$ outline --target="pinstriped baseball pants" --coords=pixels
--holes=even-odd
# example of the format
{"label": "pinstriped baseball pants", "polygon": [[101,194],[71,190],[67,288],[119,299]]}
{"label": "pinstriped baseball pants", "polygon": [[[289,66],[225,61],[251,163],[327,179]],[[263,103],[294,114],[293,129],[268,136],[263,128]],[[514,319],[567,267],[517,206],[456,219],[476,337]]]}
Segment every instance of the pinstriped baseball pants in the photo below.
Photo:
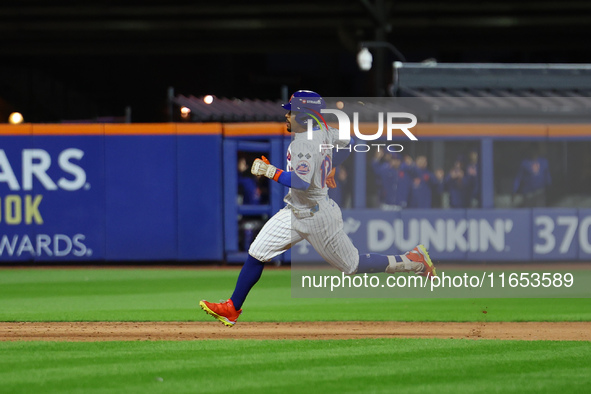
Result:
{"label": "pinstriped baseball pants", "polygon": [[264,262],[269,261],[304,239],[308,241],[324,260],[334,267],[346,274],[353,274],[357,269],[359,262],[359,252],[345,233],[343,229],[342,213],[338,205],[333,200],[323,200],[319,205],[319,210],[313,216],[304,218],[297,218],[289,207],[285,207],[275,214],[263,227],[249,249],[249,254],[258,260]]}

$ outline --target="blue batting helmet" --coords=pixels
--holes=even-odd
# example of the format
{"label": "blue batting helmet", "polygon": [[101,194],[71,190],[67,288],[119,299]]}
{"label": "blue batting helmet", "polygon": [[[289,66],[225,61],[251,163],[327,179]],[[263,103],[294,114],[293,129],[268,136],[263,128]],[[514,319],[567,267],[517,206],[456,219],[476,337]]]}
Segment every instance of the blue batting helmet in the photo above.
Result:
{"label": "blue batting helmet", "polygon": [[282,104],[283,108],[289,111],[298,112],[296,116],[296,122],[302,125],[306,125],[307,120],[310,118],[310,113],[318,112],[322,109],[326,108],[326,104],[323,98],[318,93],[308,90],[299,90],[292,95],[288,103]]}

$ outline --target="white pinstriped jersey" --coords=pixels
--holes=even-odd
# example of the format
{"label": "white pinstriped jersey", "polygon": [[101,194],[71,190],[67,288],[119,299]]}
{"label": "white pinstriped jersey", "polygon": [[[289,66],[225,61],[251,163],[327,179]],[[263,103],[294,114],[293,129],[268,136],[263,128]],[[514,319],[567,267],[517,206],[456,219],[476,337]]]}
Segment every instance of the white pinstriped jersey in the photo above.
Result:
{"label": "white pinstriped jersey", "polygon": [[339,139],[338,129],[330,127],[326,130],[318,128],[314,129],[312,135],[312,139],[308,140],[308,132],[295,133],[287,152],[287,171],[292,172],[292,182],[296,176],[309,183],[310,187],[306,190],[291,189],[284,199],[287,204],[297,209],[308,209],[313,207],[320,201],[326,198],[328,191],[326,184],[326,178],[332,168],[332,164],[333,150],[329,148],[321,149],[321,147],[329,145],[343,147],[347,145],[349,140],[344,141]]}
{"label": "white pinstriped jersey", "polygon": [[[261,262],[268,262],[302,240],[307,240],[326,262],[346,274],[356,273],[359,262],[359,253],[343,229],[342,215],[339,206],[327,197],[326,177],[331,170],[333,151],[330,149],[320,152],[320,144],[331,144],[335,146],[345,147],[350,140],[338,140],[338,130],[330,128],[327,132],[322,129],[314,130],[312,140],[307,140],[307,132],[295,134],[287,153],[287,171],[292,171],[292,183],[296,175],[311,184],[307,191],[291,188],[284,200],[288,205],[275,214],[263,227],[249,248],[249,254]],[[318,205],[312,216],[299,219],[293,210],[305,211]]]}

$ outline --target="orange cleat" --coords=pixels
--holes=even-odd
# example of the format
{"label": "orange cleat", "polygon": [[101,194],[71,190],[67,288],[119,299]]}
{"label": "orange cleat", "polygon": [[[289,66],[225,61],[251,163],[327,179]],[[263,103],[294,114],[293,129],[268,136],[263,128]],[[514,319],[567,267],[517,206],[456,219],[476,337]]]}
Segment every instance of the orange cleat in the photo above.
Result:
{"label": "orange cleat", "polygon": [[424,245],[419,245],[412,250],[406,253],[405,256],[410,260],[414,262],[420,263],[424,265],[424,270],[418,274],[429,278],[437,276],[436,268],[433,264],[426,249]]}
{"label": "orange cleat", "polygon": [[226,300],[228,301],[217,303],[211,303],[204,300],[199,302],[200,307],[208,314],[212,316],[220,321],[225,325],[231,327],[235,325],[239,316],[242,312],[242,308],[237,312],[231,299]]}

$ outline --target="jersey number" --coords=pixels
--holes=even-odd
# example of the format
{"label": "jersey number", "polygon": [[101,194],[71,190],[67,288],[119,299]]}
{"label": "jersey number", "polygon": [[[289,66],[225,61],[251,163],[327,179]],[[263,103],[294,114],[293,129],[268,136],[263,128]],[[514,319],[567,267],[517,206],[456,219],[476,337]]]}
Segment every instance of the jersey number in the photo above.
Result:
{"label": "jersey number", "polygon": [[326,179],[332,168],[331,156],[326,156],[321,165],[321,180],[322,188],[326,187]]}

